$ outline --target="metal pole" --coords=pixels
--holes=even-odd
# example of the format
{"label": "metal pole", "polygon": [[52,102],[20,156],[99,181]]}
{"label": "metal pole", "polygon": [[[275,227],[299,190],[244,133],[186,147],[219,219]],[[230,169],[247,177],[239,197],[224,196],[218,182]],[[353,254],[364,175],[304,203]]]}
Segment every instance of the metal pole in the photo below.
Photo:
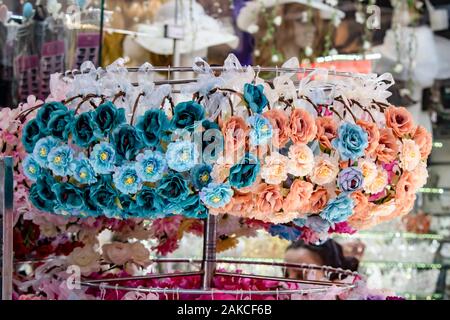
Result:
{"label": "metal pole", "polygon": [[[172,65],[174,66],[178,66],[180,62],[180,57],[178,47],[178,40],[174,38],[173,41],[173,50]],[[180,6],[179,0],[175,0],[175,4],[174,21],[176,26],[178,26],[178,22],[179,4]],[[179,75],[175,74],[173,79],[177,79]]]}
{"label": "metal pole", "polygon": [[13,191],[13,157],[0,158],[0,221],[2,225],[0,239],[2,250],[0,254],[1,276],[1,288],[2,300],[12,300],[12,285],[13,263]]}
{"label": "metal pole", "polygon": [[202,285],[203,289],[210,289],[212,286],[212,282],[216,267],[216,236],[217,220],[217,216],[209,214],[205,221],[204,230],[203,262],[202,268],[203,274]]}

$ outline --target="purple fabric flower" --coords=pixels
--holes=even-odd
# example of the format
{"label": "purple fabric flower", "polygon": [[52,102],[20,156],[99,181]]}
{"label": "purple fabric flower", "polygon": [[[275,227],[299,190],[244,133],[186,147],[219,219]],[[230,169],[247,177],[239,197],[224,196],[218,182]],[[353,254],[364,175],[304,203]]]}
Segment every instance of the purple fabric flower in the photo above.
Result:
{"label": "purple fabric flower", "polygon": [[363,182],[363,177],[362,173],[360,169],[356,167],[349,167],[344,169],[339,173],[338,180],[338,184],[341,191],[346,192],[352,192],[362,188]]}

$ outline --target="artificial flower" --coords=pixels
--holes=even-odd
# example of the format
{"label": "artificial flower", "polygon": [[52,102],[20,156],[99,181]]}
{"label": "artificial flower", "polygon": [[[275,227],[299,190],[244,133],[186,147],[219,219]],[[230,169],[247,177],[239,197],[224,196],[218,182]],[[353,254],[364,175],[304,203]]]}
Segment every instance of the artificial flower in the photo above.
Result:
{"label": "artificial flower", "polygon": [[210,165],[204,164],[198,164],[192,168],[190,175],[191,177],[192,183],[196,189],[200,190],[211,182],[211,171],[212,169]]}
{"label": "artificial flower", "polygon": [[79,266],[81,274],[88,277],[91,273],[100,271],[100,254],[94,250],[92,246],[87,246],[82,247],[78,247],[73,250],[70,254],[67,259],[69,264]]}
{"label": "artificial flower", "polygon": [[412,135],[415,130],[415,126],[414,121],[412,115],[408,112],[406,108],[402,107],[389,106],[384,112],[387,127],[392,129],[394,133],[397,137],[401,138],[407,135]]}
{"label": "artificial flower", "polygon": [[169,202],[174,203],[180,202],[188,197],[190,191],[186,180],[181,174],[177,173],[172,173],[163,177],[160,181],[158,188],[158,194]]}
{"label": "artificial flower", "polygon": [[321,154],[315,158],[315,163],[312,171],[310,175],[311,181],[316,184],[321,185],[325,185],[330,183],[334,181],[339,171],[338,163],[335,159],[331,157],[327,154]]}
{"label": "artificial flower", "polygon": [[281,238],[281,239],[285,239],[289,241],[295,241],[300,237],[302,232],[298,229],[294,227],[287,226],[280,224],[274,224],[269,227],[268,232],[273,236],[277,236]]}
{"label": "artificial flower", "polygon": [[90,156],[90,162],[95,172],[99,174],[107,174],[114,171],[114,166],[116,155],[114,147],[110,144],[106,142],[102,142],[95,145]]}
{"label": "artificial flower", "polygon": [[326,189],[322,187],[318,187],[313,191],[309,200],[310,205],[309,206],[311,213],[318,213],[327,205],[329,197],[328,193]]}
{"label": "artificial flower", "polygon": [[297,108],[291,113],[289,125],[289,132],[291,140],[295,144],[302,143],[300,144],[305,144],[311,141],[315,138],[317,131],[317,127],[315,123],[314,119],[311,114],[307,111],[301,108]]}
{"label": "artificial flower", "polygon": [[350,196],[354,202],[354,206],[352,215],[348,219],[348,223],[353,227],[357,229],[364,229],[371,225],[372,219],[369,207],[369,203],[367,198],[360,190],[353,192]]}
{"label": "artificial flower", "polygon": [[238,157],[242,151],[244,153],[246,140],[249,130],[250,130],[246,122],[242,117],[236,116],[232,116],[223,124],[222,129],[222,133],[224,137],[224,141],[225,153],[227,157],[235,156],[235,153],[238,152]]}
{"label": "artificial flower", "polygon": [[65,176],[71,174],[71,164],[73,160],[74,154],[73,149],[66,145],[61,145],[51,149],[48,155],[48,168],[52,170],[53,174],[59,176]]}
{"label": "artificial flower", "polygon": [[261,167],[261,176],[265,181],[266,183],[271,184],[279,184],[287,179],[288,168],[287,163],[288,165],[288,158],[282,155],[277,152],[274,152],[267,156],[266,157],[264,163]]}
{"label": "artificial flower", "polygon": [[40,176],[41,172],[41,168],[38,162],[34,159],[32,155],[27,155],[23,161],[22,163],[23,171],[26,177],[32,181],[36,181],[39,176]]}
{"label": "artificial flower", "polygon": [[359,159],[358,162],[358,167],[362,173],[363,179],[363,185],[365,186],[370,185],[377,176],[378,173],[376,164],[372,161],[367,159]]}
{"label": "artificial flower", "polygon": [[411,139],[402,139],[402,145],[400,151],[399,157],[400,161],[399,166],[403,169],[409,171],[414,170],[421,160],[421,156],[420,147]]}
{"label": "artificial flower", "polygon": [[368,145],[366,149],[365,150],[365,154],[370,156],[374,153],[378,146],[380,137],[380,133],[377,124],[373,122],[366,121],[359,119],[356,122],[357,126],[358,125],[363,129],[364,129],[367,134],[368,138]]}
{"label": "artificial flower", "polygon": [[223,212],[231,214],[237,216],[246,217],[250,217],[254,209],[255,203],[253,194],[249,193],[245,194],[235,192],[231,200],[228,204],[223,207]]}
{"label": "artificial flower", "polygon": [[124,218],[138,218],[143,216],[141,211],[134,198],[136,198],[126,194],[120,194],[119,196],[119,200],[121,211],[121,216]]}
{"label": "artificial flower", "polygon": [[267,144],[271,140],[273,132],[272,131],[272,126],[268,119],[258,114],[248,117],[248,122],[252,128],[250,132],[250,143],[255,146],[260,145]]}
{"label": "artificial flower", "polygon": [[398,141],[393,132],[391,128],[384,128],[380,130],[380,137],[379,144],[375,152],[377,159],[381,162],[388,163],[396,159],[398,152],[399,148],[397,143]]}
{"label": "artificial flower", "polygon": [[194,101],[189,101],[183,102],[177,104],[174,109],[174,114],[171,120],[171,127],[175,129],[185,129],[191,131],[193,131],[198,122],[202,121],[205,117],[205,113],[204,109],[201,105]]}
{"label": "artificial flower", "polygon": [[121,193],[128,194],[134,194],[140,189],[142,185],[142,181],[137,173],[134,163],[127,163],[117,168],[117,171],[113,175],[113,179],[115,186]]}
{"label": "artificial flower", "polygon": [[136,264],[143,267],[147,267],[150,263],[150,253],[148,249],[140,242],[134,242],[130,244],[129,245],[129,249],[131,253],[130,259],[132,263]]}
{"label": "artificial flower", "polygon": [[57,183],[52,186],[52,190],[56,197],[58,205],[58,209],[61,209],[68,212],[72,212],[76,210],[81,210],[84,206],[84,200],[82,190],[70,183]]}
{"label": "artificial flower", "polygon": [[191,195],[183,201],[183,209],[182,213],[185,217],[189,218],[200,219],[206,218],[208,214],[208,210],[202,203],[199,195]]}
{"label": "artificial flower", "polygon": [[233,190],[231,188],[229,184],[220,184],[212,182],[207,186],[203,188],[200,192],[200,198],[205,205],[209,207],[215,208],[219,208],[224,206],[230,202],[232,198],[233,194]]}
{"label": "artificial flower", "polygon": [[49,133],[54,137],[63,141],[67,142],[70,132],[70,126],[74,118],[74,111],[70,110],[71,111],[63,110],[57,110],[52,112],[49,119],[48,124]]}
{"label": "artificial flower", "polygon": [[90,186],[90,190],[89,195],[93,204],[94,204],[106,215],[114,215],[118,212],[119,208],[117,204],[117,200],[118,194],[117,190],[112,186],[112,180],[111,176],[107,175],[103,175],[98,179],[97,183]]}
{"label": "artificial flower", "polygon": [[102,250],[103,256],[106,261],[114,264],[120,266],[124,265],[131,260],[131,255],[132,251],[130,249],[130,243],[125,243],[114,241],[114,242],[102,245]]}
{"label": "artificial flower", "polygon": [[331,115],[326,117],[318,117],[315,122],[317,127],[316,137],[322,147],[326,149],[332,149],[331,141],[336,138],[337,134],[338,125]]}
{"label": "artificial flower", "polygon": [[413,138],[416,144],[419,146],[422,160],[426,160],[430,154],[431,153],[432,145],[432,138],[431,133],[428,132],[425,128],[421,126],[417,126],[417,128],[414,133]]}
{"label": "artificial flower", "polygon": [[338,130],[338,137],[333,140],[332,144],[335,149],[340,153],[341,159],[345,161],[350,159],[355,160],[364,155],[364,152],[368,145],[368,134],[360,126],[346,122],[342,123]]}
{"label": "artificial flower", "polygon": [[245,101],[252,111],[254,113],[260,114],[263,110],[268,104],[268,100],[264,94],[264,86],[260,84],[261,85],[255,85],[257,86],[247,83],[244,86],[244,99]]}
{"label": "artificial flower", "polygon": [[139,177],[142,181],[147,182],[155,182],[159,181],[167,170],[167,164],[166,160],[164,156],[161,152],[155,151],[147,150],[143,153],[139,154],[136,158],[136,170]]}
{"label": "artificial flower", "polygon": [[289,119],[283,111],[277,109],[273,109],[263,113],[263,116],[268,119],[272,127],[272,145],[277,148],[284,147],[289,140]]}
{"label": "artificial flower", "polygon": [[218,124],[206,119],[202,121],[202,126],[203,130],[201,140],[202,141],[203,161],[210,164],[219,158],[223,154],[224,146],[224,138],[222,133]]}
{"label": "artificial flower", "polygon": [[93,120],[97,125],[98,129],[102,135],[106,135],[110,133],[119,125],[126,122],[125,113],[125,109],[121,108],[118,109],[112,102],[108,101],[98,106],[92,113]]}
{"label": "artificial flower", "polygon": [[166,157],[167,163],[169,168],[178,172],[183,172],[188,171],[194,167],[198,163],[199,159],[199,154],[195,144],[189,141],[176,141],[178,142],[173,142],[168,145],[166,153]]}
{"label": "artificial flower", "polygon": [[361,189],[363,186],[363,177],[362,172],[359,168],[355,167],[347,167],[340,171],[338,177],[337,181],[338,183],[339,189],[344,192],[352,192]]}
{"label": "artificial flower", "polygon": [[214,164],[211,172],[211,176],[214,182],[218,183],[222,183],[223,182],[228,178],[230,171],[230,169],[233,165],[233,163],[226,158],[224,157],[219,157]]}
{"label": "artificial flower", "polygon": [[158,193],[156,189],[145,186],[136,194],[136,206],[135,211],[139,212],[139,216],[147,218],[154,218],[158,216],[163,211],[164,207],[163,199],[161,197]]}
{"label": "artificial flower", "polygon": [[68,111],[67,107],[60,102],[48,102],[50,103],[46,103],[40,107],[38,113],[37,111],[36,120],[42,135],[46,135],[50,134],[50,129],[48,126],[49,121],[52,117],[53,113],[58,111],[62,111],[67,113]]}
{"label": "artificial flower", "polygon": [[78,157],[78,158],[73,161],[70,165],[70,170],[73,176],[79,183],[84,184],[92,184],[96,182],[97,180],[95,172],[89,160],[83,155]]}
{"label": "artificial flower", "polygon": [[318,233],[321,233],[328,232],[331,226],[331,223],[327,220],[323,219],[321,216],[317,215],[311,215],[306,219],[305,226]]}
{"label": "artificial flower", "polygon": [[116,154],[119,160],[126,160],[130,161],[134,159],[139,152],[143,145],[140,134],[136,130],[136,128],[130,125],[126,124],[122,124],[114,130],[112,138],[113,144],[115,146]]}
{"label": "artificial flower", "polygon": [[349,195],[345,193],[341,193],[335,198],[330,200],[326,206],[320,214],[320,218],[321,217],[331,223],[336,223],[344,221],[351,215],[353,211],[354,203],[352,199]]}
{"label": "artificial flower", "polygon": [[271,185],[262,183],[258,186],[256,196],[255,204],[255,208],[258,213],[262,214],[261,220],[266,221],[270,218],[270,214],[276,212],[280,211],[282,209],[283,201],[283,196],[280,187],[277,185]]}
{"label": "artificial flower", "polygon": [[50,136],[51,137],[46,137],[42,138],[38,141],[37,141],[33,150],[33,155],[34,159],[38,162],[40,166],[46,168],[48,165],[49,160],[48,159],[49,154],[53,148],[54,148],[58,145],[58,141],[54,138]]}
{"label": "artificial flower", "polygon": [[302,177],[310,174],[314,166],[314,156],[312,150],[305,144],[295,144],[290,146],[288,154],[288,168],[287,166],[288,173],[298,177]]}
{"label": "artificial flower", "polygon": [[364,184],[363,188],[365,192],[372,194],[377,194],[383,191],[386,187],[388,183],[388,172],[381,167],[377,167],[377,174],[376,176],[370,184]]}
{"label": "artificial flower", "polygon": [[313,186],[310,182],[304,181],[300,179],[296,179],[291,185],[288,195],[284,198],[283,203],[283,211],[288,212],[295,211],[301,213],[307,213],[309,209],[309,200],[312,194],[313,190]]}
{"label": "artificial flower", "polygon": [[250,153],[246,153],[244,157],[236,164],[231,167],[230,170],[229,181],[230,185],[236,188],[242,188],[247,187],[253,184],[256,180],[256,178],[260,170],[260,164],[258,159],[254,155]]}
{"label": "artificial flower", "polygon": [[26,152],[31,153],[33,152],[35,145],[43,136],[39,128],[39,126],[36,119],[32,119],[26,123],[22,131],[22,143],[26,151]]}
{"label": "artificial flower", "polygon": [[75,117],[71,124],[72,139],[75,144],[83,148],[87,148],[93,143],[98,140],[97,134],[98,127],[96,123],[93,119],[92,113],[88,112],[85,112]]}
{"label": "artificial flower", "polygon": [[159,146],[161,139],[165,139],[168,137],[169,121],[164,111],[159,109],[152,109],[146,111],[143,115],[139,117],[136,127],[137,130],[140,134],[144,143],[149,147]]}

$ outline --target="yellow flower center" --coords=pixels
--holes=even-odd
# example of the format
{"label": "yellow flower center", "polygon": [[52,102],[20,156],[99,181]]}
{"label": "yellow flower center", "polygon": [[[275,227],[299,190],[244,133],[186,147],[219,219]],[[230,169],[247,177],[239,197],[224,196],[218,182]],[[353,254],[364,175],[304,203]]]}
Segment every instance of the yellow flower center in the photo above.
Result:
{"label": "yellow flower center", "polygon": [[128,176],[125,180],[125,184],[129,185],[134,183],[135,182],[135,178],[132,176]]}
{"label": "yellow flower center", "polygon": [[181,156],[181,160],[185,161],[188,160],[189,156],[189,152],[185,151],[186,152],[183,152]]}
{"label": "yellow flower center", "polygon": [[209,179],[209,174],[205,172],[200,178],[202,182],[207,182]]}
{"label": "yellow flower center", "polygon": [[60,163],[62,159],[61,156],[56,156],[53,161],[54,163],[59,164]]}
{"label": "yellow flower center", "polygon": [[275,175],[280,175],[282,173],[283,169],[282,165],[275,165],[274,167],[274,171]]}
{"label": "yellow flower center", "polygon": [[104,161],[108,159],[108,154],[106,152],[102,152],[100,155],[100,159]]}
{"label": "yellow flower center", "polygon": [[319,176],[329,176],[331,173],[331,169],[327,167],[321,167],[319,170]]}
{"label": "yellow flower center", "polygon": [[36,172],[36,168],[33,166],[29,166],[28,171],[33,174]]}
{"label": "yellow flower center", "polygon": [[87,177],[87,176],[86,172],[82,172],[78,175],[81,176],[79,177],[83,179]]}
{"label": "yellow flower center", "polygon": [[146,173],[150,174],[151,173],[153,172],[154,168],[154,166],[152,165],[148,165],[146,168]]}
{"label": "yellow flower center", "polygon": [[221,197],[217,196],[214,196],[212,199],[212,201],[215,203],[219,203],[217,202],[221,201]]}
{"label": "yellow flower center", "polygon": [[298,157],[299,160],[303,161],[307,159],[306,155],[302,153],[302,155],[301,153]]}
{"label": "yellow flower center", "polygon": [[40,156],[45,157],[47,154],[47,149],[43,147],[41,147],[39,151]]}
{"label": "yellow flower center", "polygon": [[266,124],[262,126],[261,129],[262,132],[267,132],[269,130],[269,126],[268,128],[267,124]]}

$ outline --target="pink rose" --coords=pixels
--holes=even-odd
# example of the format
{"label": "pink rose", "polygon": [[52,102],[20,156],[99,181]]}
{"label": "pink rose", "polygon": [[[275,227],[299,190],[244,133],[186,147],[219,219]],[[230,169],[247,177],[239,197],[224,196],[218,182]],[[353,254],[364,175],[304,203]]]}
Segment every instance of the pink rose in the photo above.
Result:
{"label": "pink rose", "polygon": [[297,108],[291,113],[289,125],[290,131],[290,137],[294,144],[301,143],[305,144],[313,140],[316,135],[317,131],[317,127],[313,117],[310,113],[303,109]]}
{"label": "pink rose", "polygon": [[387,127],[391,128],[396,136],[400,138],[406,135],[412,135],[415,130],[415,126],[414,121],[412,115],[408,112],[406,108],[401,107],[389,106],[385,111],[385,115],[386,123]]}

